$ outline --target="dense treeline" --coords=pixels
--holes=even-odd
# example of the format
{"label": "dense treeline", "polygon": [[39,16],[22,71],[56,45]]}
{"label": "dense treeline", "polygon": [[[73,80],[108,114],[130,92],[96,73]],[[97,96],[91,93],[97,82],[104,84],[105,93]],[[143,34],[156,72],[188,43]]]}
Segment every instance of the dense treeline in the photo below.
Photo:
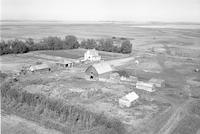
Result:
{"label": "dense treeline", "polygon": [[12,40],[10,40],[6,42],[5,41],[1,41],[0,44],[0,55],[7,54],[15,53],[13,54],[21,53],[25,53],[29,51],[44,50],[51,50],[68,49],[74,49],[79,47],[80,46],[78,42],[76,37],[71,35],[67,36],[63,39],[62,39],[58,37],[50,37],[44,38],[40,41],[39,42],[35,42],[32,38],[30,38],[25,41],[17,40],[18,39]]}
{"label": "dense treeline", "polygon": [[14,54],[21,53],[25,53],[30,51],[43,50],[51,50],[70,49],[75,49],[80,47],[88,49],[96,48],[98,50],[111,52],[122,53],[131,53],[132,47],[132,45],[129,40],[123,40],[121,44],[121,46],[115,46],[112,39],[105,39],[97,40],[91,39],[83,40],[79,45],[79,43],[76,37],[72,35],[69,35],[62,39],[58,37],[48,37],[44,38],[40,41],[39,42],[35,42],[32,38],[28,38],[26,41],[16,40],[18,39],[6,41],[8,42],[2,41],[0,43],[0,55],[9,54],[13,53]]}
{"label": "dense treeline", "polygon": [[[101,51],[105,51],[119,53],[125,53],[123,54],[131,53],[132,51],[132,45],[129,40],[125,39],[120,43],[122,44],[114,45],[114,43],[112,39],[102,39],[95,41],[97,40],[91,39],[86,39],[88,40],[83,40],[80,45],[80,47],[88,49],[90,49],[94,48]],[[119,45],[121,46],[118,46]]]}
{"label": "dense treeline", "polygon": [[115,119],[109,119],[103,114],[99,114],[93,113],[82,108],[78,106],[74,106],[69,104],[67,104],[60,100],[56,100],[45,96],[40,94],[33,94],[23,90],[19,89],[13,88],[15,86],[12,86],[13,82],[12,81],[8,81],[1,84],[0,89],[1,87],[1,96],[2,100],[1,102],[3,110],[6,110],[24,117],[28,119],[33,120],[46,126],[50,128],[56,129],[64,133],[71,134],[69,133],[80,134],[86,133],[89,134],[120,134],[125,133],[124,127],[121,122]]}

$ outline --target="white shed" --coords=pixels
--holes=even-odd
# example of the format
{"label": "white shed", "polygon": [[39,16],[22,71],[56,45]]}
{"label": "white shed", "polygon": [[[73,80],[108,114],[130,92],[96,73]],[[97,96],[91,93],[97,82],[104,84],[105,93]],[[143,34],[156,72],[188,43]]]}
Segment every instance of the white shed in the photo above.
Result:
{"label": "white shed", "polygon": [[56,61],[56,65],[61,66],[59,67],[72,68],[73,66],[73,62],[72,61],[62,60],[57,62]]}
{"label": "white shed", "polygon": [[136,84],[136,88],[139,89],[145,90],[149,92],[154,92],[155,90],[155,88],[154,83],[146,82],[138,81]]}
{"label": "white shed", "polygon": [[157,87],[165,87],[165,80],[152,78],[152,79],[149,80],[149,82],[154,84],[156,88]]}
{"label": "white shed", "polygon": [[30,66],[29,70],[32,72],[39,71],[46,70],[50,71],[52,69],[46,64],[40,64],[38,65],[34,65]]}
{"label": "white shed", "polygon": [[133,102],[139,98],[139,96],[134,92],[132,92],[123,97],[119,99],[119,106],[122,107],[130,107]]}

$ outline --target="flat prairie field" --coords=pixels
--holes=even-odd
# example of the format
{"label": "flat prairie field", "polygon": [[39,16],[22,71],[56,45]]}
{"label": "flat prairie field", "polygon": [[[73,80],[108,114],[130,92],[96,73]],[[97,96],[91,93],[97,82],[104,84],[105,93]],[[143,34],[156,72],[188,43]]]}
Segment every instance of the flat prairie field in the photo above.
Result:
{"label": "flat prairie field", "polygon": [[95,23],[79,23],[51,22],[45,21],[37,22],[33,21],[23,22],[7,21],[3,21],[1,25],[1,38],[5,40],[14,39],[23,39],[32,38],[38,40],[45,37],[52,36],[58,36],[62,38],[67,35],[75,35],[78,39],[93,38],[109,38],[114,36],[117,37],[123,37],[128,38],[132,40],[135,46],[146,45],[144,46],[155,44],[165,44],[183,46],[187,46],[191,47],[192,46],[199,47],[200,39],[200,24],[181,24],[177,23],[173,24],[147,24],[125,23],[122,22],[118,23],[103,22]]}

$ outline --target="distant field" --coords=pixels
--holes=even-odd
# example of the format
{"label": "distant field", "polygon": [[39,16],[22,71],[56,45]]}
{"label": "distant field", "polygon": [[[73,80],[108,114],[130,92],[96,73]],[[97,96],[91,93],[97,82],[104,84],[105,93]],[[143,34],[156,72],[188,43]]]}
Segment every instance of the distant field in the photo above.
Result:
{"label": "distant field", "polygon": [[51,36],[56,36],[63,37],[67,35],[76,35],[79,39],[88,38],[106,38],[115,36],[118,37],[125,37],[131,39],[136,47],[142,45],[146,46],[148,45],[165,44],[170,45],[187,46],[191,47],[192,46],[199,47],[200,39],[200,24],[190,24],[185,25],[181,24],[167,24],[163,25],[157,24],[152,25],[121,23],[91,23],[85,24],[77,23],[69,24],[71,23],[50,22],[52,23],[46,22],[8,22],[4,22],[1,26],[1,38],[5,40],[17,38],[18,39],[25,39],[30,37],[38,40],[44,37]]}
{"label": "distant field", "polygon": [[[57,56],[67,58],[77,59],[83,57],[85,52],[86,52],[86,49],[76,49],[72,50],[64,50],[48,51],[42,51],[38,53],[40,53],[53,56]],[[118,53],[114,53],[108,52],[99,51],[99,55],[103,57],[102,58],[107,60],[108,59],[116,58],[121,57],[127,56],[128,55]]]}

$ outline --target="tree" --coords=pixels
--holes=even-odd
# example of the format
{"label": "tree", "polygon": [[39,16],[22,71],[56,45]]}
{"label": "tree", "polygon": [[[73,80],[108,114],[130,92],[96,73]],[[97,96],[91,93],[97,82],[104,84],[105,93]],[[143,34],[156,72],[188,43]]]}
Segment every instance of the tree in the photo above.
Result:
{"label": "tree", "polygon": [[25,53],[29,51],[27,46],[26,46],[24,42],[16,39],[16,40],[9,42],[10,44],[10,48],[12,52],[16,54],[19,53]]}
{"label": "tree", "polygon": [[131,53],[132,51],[132,45],[129,40],[126,40],[122,42],[121,49],[121,53],[127,54],[125,53]]}
{"label": "tree", "polygon": [[104,39],[103,48],[104,51],[112,52],[114,47],[113,44],[113,43],[112,39],[106,39],[105,41]]}
{"label": "tree", "polygon": [[79,42],[78,42],[76,37],[72,35],[67,35],[69,36],[65,36],[64,43],[64,48],[70,49],[74,49],[80,47],[80,46]]}
{"label": "tree", "polygon": [[63,41],[58,37],[46,37],[48,38],[44,38],[41,43],[44,45],[45,45],[46,49],[52,50],[56,50],[64,48],[63,47]]}
{"label": "tree", "polygon": [[81,45],[79,45],[83,48],[90,49],[92,49],[97,47],[97,44],[95,40],[93,39],[89,39],[81,41]]}
{"label": "tree", "polygon": [[7,54],[11,53],[10,52],[10,47],[5,41],[1,41],[0,44],[0,55]]}
{"label": "tree", "polygon": [[30,46],[34,45],[34,40],[31,38],[29,38],[25,41],[28,46]]}

